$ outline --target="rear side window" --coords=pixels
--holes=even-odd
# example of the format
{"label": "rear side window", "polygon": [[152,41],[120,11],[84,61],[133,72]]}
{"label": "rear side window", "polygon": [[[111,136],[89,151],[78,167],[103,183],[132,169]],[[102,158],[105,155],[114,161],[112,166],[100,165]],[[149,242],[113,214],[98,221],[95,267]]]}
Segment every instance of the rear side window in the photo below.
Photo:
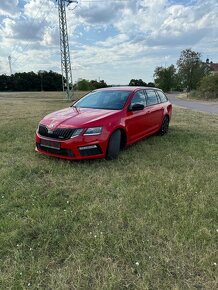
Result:
{"label": "rear side window", "polygon": [[164,93],[160,91],[156,91],[156,92],[158,95],[161,101],[161,103],[165,102],[169,101],[168,100]]}
{"label": "rear side window", "polygon": [[157,97],[157,96],[154,90],[146,90],[147,98],[147,106],[149,106],[154,105],[159,103]]}

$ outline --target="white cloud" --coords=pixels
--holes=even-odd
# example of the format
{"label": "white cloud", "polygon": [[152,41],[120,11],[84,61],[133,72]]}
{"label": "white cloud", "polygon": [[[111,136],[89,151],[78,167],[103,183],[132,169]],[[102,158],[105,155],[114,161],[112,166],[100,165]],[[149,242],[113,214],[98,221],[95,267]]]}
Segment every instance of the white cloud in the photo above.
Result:
{"label": "white cloud", "polygon": [[45,22],[53,25],[54,24],[58,25],[58,15],[57,10],[56,1],[52,0],[27,0],[27,2],[24,6],[24,14],[26,17],[38,22]]}
{"label": "white cloud", "polygon": [[86,22],[90,24],[106,24],[110,23],[116,19],[118,19],[119,16],[122,12],[123,6],[124,8],[124,3],[120,2],[103,2],[95,3],[94,1],[92,4],[90,0],[90,5],[88,6],[83,6],[79,7],[78,12],[77,10],[79,16]]}
{"label": "white cloud", "polygon": [[22,41],[22,40],[31,41],[39,40],[42,38],[42,34],[45,26],[45,24],[44,24],[33,22],[29,19],[24,18],[20,17],[22,18],[17,18],[16,20],[8,18],[6,18],[3,22],[4,26],[3,24],[2,32],[3,32],[5,37],[8,38],[18,39]]}
{"label": "white cloud", "polygon": [[4,0],[0,2],[0,15],[11,15],[11,16],[17,13],[17,6],[19,1],[17,0]]}
{"label": "white cloud", "polygon": [[[127,83],[130,77],[139,77],[147,81],[151,80],[155,66],[160,65],[175,63],[182,49],[191,47],[216,61],[215,57],[218,52],[218,5],[217,0],[178,1],[162,0],[130,0],[120,2],[106,1],[89,3],[81,1],[76,10],[67,9],[68,28],[74,79],[78,77],[97,78],[99,75],[109,83],[119,79],[118,83]],[[19,59],[13,64],[14,70],[34,70],[55,68],[60,71],[60,64],[58,18],[58,11],[56,1],[52,0],[27,0],[18,11],[18,0],[0,2],[0,27],[1,54],[0,63],[0,70],[7,68],[7,54],[12,53],[12,59]]]}
{"label": "white cloud", "polygon": [[123,43],[129,40],[129,39],[128,35],[124,34],[119,34],[114,37],[108,37],[106,40],[97,42],[97,45],[105,47],[109,47],[113,46],[117,44]]}
{"label": "white cloud", "polygon": [[48,27],[45,28],[45,29],[41,43],[42,45],[49,46],[53,46],[53,45],[55,46],[59,45],[60,40],[59,35],[59,31],[57,27],[56,28],[54,27],[52,28],[48,26]]}

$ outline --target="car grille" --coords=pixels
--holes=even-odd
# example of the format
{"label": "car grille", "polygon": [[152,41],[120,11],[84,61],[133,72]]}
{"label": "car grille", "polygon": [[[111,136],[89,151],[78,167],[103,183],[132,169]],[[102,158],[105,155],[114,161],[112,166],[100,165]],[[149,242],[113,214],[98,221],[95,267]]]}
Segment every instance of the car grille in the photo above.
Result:
{"label": "car grille", "polygon": [[46,152],[58,155],[73,157],[74,155],[74,154],[71,150],[62,148],[58,150],[53,148],[49,148],[42,146],[38,143],[36,143],[36,145],[38,149],[43,151]]}
{"label": "car grille", "polygon": [[39,125],[38,133],[42,136],[48,137],[56,139],[61,139],[63,140],[70,139],[70,138],[75,130],[76,129],[66,128],[58,128],[54,130],[51,131],[53,132],[49,132],[47,127],[43,125]]}

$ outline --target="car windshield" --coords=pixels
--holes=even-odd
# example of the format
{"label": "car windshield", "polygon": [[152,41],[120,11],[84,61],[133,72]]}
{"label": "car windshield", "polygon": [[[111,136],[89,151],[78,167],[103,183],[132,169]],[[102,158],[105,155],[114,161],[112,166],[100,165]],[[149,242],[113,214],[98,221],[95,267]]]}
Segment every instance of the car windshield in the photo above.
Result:
{"label": "car windshield", "polygon": [[104,91],[95,91],[88,94],[74,104],[73,107],[82,108],[105,109],[108,110],[119,110],[123,108],[131,92],[132,91],[112,90],[106,90]]}

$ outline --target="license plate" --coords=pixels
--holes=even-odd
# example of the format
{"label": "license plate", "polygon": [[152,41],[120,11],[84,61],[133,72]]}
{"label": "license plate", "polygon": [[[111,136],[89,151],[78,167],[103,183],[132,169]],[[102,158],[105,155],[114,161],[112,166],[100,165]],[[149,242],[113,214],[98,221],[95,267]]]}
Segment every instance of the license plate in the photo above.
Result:
{"label": "license plate", "polygon": [[44,147],[55,149],[60,150],[60,143],[58,142],[48,140],[42,139],[40,141],[40,145]]}

